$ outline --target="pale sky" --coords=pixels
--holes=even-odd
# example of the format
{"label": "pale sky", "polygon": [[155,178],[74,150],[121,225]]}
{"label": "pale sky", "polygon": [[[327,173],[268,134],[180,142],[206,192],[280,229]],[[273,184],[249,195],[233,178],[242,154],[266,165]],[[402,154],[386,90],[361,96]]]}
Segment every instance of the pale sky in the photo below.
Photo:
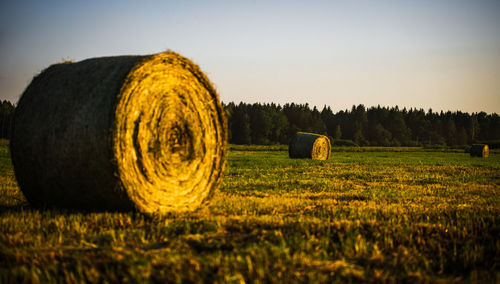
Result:
{"label": "pale sky", "polygon": [[260,1],[111,1],[3,0],[0,4],[0,98],[15,102],[34,76],[49,65],[65,60],[79,61],[87,58],[113,55],[150,54],[171,49],[191,59],[201,67],[217,88],[223,102],[306,103],[317,106],[330,105],[333,110],[350,109],[352,105],[414,107],[434,110],[500,113],[500,0],[430,0]]}

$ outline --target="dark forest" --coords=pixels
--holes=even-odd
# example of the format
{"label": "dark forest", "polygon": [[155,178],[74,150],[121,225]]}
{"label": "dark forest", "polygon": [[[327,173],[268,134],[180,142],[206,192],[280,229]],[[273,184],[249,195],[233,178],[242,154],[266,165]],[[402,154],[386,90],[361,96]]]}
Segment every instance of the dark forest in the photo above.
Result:
{"label": "dark forest", "polygon": [[[426,111],[422,109],[401,109],[397,107],[373,107],[367,108],[362,105],[354,106],[349,110],[342,110],[335,113],[327,105],[320,111],[315,107],[311,108],[308,104],[288,103],[282,106],[277,104],[252,104],[242,103],[236,104],[232,102],[224,105],[228,119],[229,133],[229,142],[233,144],[257,144],[261,145],[276,144],[288,144],[296,132],[301,131],[323,134],[330,137],[334,145],[341,146],[426,146],[430,145],[451,146],[467,145],[478,142],[485,142],[491,144],[497,144],[500,139],[500,117],[497,113],[489,114],[482,112],[469,114],[461,111],[434,112],[430,109]],[[10,135],[15,107],[11,102],[5,100],[1,102],[0,115],[0,138],[8,139]]]}
{"label": "dark forest", "polygon": [[492,141],[500,139],[500,118],[497,113],[489,114],[482,112],[469,114],[460,111],[452,112],[434,112],[430,109],[426,111],[422,109],[410,109],[394,107],[371,107],[367,109],[364,105],[352,106],[351,110],[343,110],[335,113],[327,105],[320,111],[315,107],[311,108],[308,104],[300,104],[288,103],[282,106],[275,104],[250,104],[242,103],[236,104],[232,102],[224,105],[228,116],[229,134],[229,141],[233,144],[287,144],[296,132],[302,131],[328,135],[335,145],[344,146],[423,146],[432,145],[453,146],[466,145],[478,142]]}

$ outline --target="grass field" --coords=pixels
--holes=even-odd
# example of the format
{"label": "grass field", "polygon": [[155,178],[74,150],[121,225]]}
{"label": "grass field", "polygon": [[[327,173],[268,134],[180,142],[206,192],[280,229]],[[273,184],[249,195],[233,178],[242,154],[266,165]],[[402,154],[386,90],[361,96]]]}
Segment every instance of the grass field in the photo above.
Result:
{"label": "grass field", "polygon": [[417,148],[336,148],[329,161],[290,160],[285,147],[231,146],[223,184],[210,203],[195,213],[175,216],[149,216],[136,213],[82,212],[51,210],[42,211],[31,209],[17,187],[5,140],[0,145],[0,282],[192,282],[221,282],[225,283],[262,282],[428,281],[456,282],[463,281],[499,283],[500,279],[500,152],[491,153],[489,159],[471,158],[461,151],[444,152]]}

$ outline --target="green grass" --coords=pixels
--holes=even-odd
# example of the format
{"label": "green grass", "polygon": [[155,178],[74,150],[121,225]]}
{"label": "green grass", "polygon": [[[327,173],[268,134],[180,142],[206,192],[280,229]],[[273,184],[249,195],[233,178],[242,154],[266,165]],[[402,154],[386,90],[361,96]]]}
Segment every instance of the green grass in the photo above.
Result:
{"label": "green grass", "polygon": [[258,147],[231,146],[224,181],[221,188],[208,205],[194,213],[174,216],[151,216],[134,213],[88,213],[53,210],[42,211],[31,209],[22,196],[15,181],[6,143],[2,141],[0,148],[0,282],[231,282],[286,282],[431,281],[453,282],[462,280],[476,282],[499,282],[500,275],[500,154],[494,152],[487,159],[473,158],[462,152],[425,151],[419,148],[395,148],[387,149],[369,148],[335,149],[329,161],[291,160],[284,146]]}

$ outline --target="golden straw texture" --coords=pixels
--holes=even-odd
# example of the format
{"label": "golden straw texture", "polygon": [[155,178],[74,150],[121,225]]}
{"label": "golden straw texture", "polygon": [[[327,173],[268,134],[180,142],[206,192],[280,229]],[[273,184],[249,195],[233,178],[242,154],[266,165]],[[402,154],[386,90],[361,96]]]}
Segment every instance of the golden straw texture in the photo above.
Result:
{"label": "golden straw texture", "polygon": [[298,132],[292,140],[289,146],[289,158],[309,158],[317,160],[325,160],[329,159],[331,151],[331,146],[329,138],[323,135],[302,132]]}
{"label": "golden straw texture", "polygon": [[14,131],[11,143],[11,153],[17,179],[24,194],[33,205],[79,209],[113,210],[158,213],[191,211],[199,207],[214,191],[220,181],[224,167],[227,135],[225,116],[215,89],[197,65],[176,53],[168,52],[147,56],[127,56],[96,58],[72,64],[57,64],[46,69],[29,85],[19,102],[15,117]]}
{"label": "golden straw texture", "polygon": [[222,114],[218,99],[204,74],[193,64],[186,59],[172,54],[158,54],[146,60],[131,71],[121,92],[116,112],[116,126],[114,138],[114,150],[118,166],[120,179],[127,190],[127,194],[142,211],[182,211],[195,209],[208,197],[210,190],[218,180],[221,173],[225,149],[220,144],[225,140],[223,127]]}

